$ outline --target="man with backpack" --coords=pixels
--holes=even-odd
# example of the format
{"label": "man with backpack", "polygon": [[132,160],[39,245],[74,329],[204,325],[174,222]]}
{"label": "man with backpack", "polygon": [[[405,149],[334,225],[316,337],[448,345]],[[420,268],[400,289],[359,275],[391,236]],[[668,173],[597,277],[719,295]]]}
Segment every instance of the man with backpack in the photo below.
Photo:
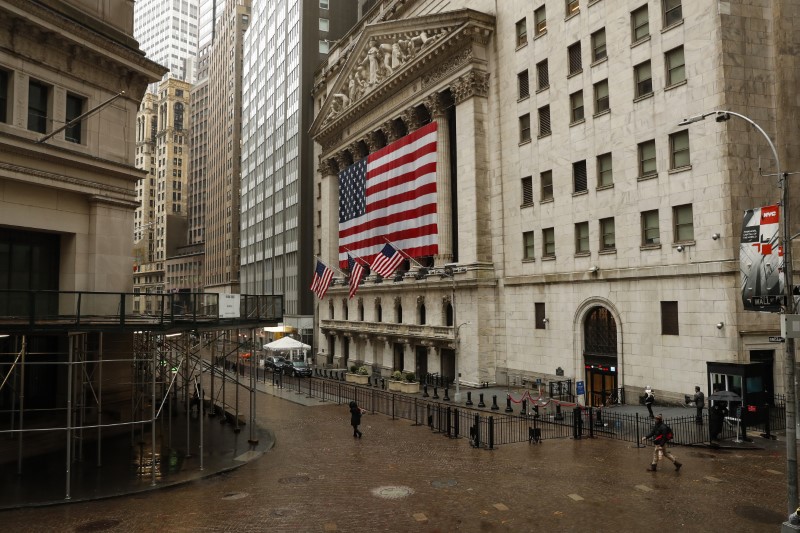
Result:
{"label": "man with backpack", "polygon": [[657,471],[657,464],[661,456],[666,458],[673,462],[676,471],[679,471],[682,465],[673,454],[668,451],[668,443],[672,441],[673,435],[671,428],[663,422],[663,418],[661,414],[655,415],[655,424],[649,434],[642,438],[642,441],[653,437],[654,447],[651,466],[646,470],[653,472]]}

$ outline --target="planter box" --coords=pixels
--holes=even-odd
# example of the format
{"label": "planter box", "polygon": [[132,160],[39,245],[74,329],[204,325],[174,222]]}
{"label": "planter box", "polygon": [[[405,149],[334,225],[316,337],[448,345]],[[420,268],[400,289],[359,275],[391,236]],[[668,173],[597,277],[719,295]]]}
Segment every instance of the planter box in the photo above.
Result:
{"label": "planter box", "polygon": [[388,390],[391,392],[401,392],[402,390],[402,386],[404,382],[400,381],[390,380],[388,382]]}
{"label": "planter box", "polygon": [[346,373],[345,377],[345,381],[351,383],[362,385],[367,385],[369,382],[369,375],[364,375],[358,374]]}
{"label": "planter box", "polygon": [[418,393],[420,389],[418,388],[420,387],[419,382],[403,382],[401,385],[401,391],[405,393]]}

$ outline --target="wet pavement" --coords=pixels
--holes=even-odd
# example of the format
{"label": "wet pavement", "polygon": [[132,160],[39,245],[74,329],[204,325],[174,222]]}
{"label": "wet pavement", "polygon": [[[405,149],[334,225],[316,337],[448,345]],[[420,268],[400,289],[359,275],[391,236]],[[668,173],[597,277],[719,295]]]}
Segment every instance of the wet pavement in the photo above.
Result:
{"label": "wet pavement", "polygon": [[[785,518],[786,480],[785,440],[754,439],[754,449],[713,449],[678,446],[672,449],[684,466],[679,473],[663,461],[656,473],[645,472],[653,450],[610,439],[546,440],[541,444],[508,444],[491,451],[471,448],[466,439],[450,439],[423,426],[373,413],[363,416],[363,439],[353,439],[347,407],[260,382],[256,408],[259,427],[268,428],[262,445],[266,450],[222,474],[164,489],[90,502],[0,512],[3,531],[181,531],[362,532],[539,531],[646,532],[657,530],[754,532],[777,531]],[[234,446],[214,464],[232,466],[241,449]],[[236,436],[246,442],[249,427]],[[637,406],[622,406],[615,409],[647,410]],[[3,500],[10,495],[3,479]],[[694,410],[676,407],[684,415]]]}

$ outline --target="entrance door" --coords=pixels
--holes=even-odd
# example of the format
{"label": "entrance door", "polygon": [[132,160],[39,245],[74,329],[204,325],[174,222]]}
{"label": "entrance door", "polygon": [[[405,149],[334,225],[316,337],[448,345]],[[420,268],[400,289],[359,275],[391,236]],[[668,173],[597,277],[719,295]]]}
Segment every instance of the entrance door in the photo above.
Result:
{"label": "entrance door", "polygon": [[417,346],[415,350],[415,373],[417,380],[421,380],[428,372],[428,348],[424,346]]}
{"label": "entrance door", "polygon": [[394,343],[393,348],[393,371],[404,371],[404,345],[400,343]]}
{"label": "entrance door", "polygon": [[455,377],[455,353],[453,349],[441,349],[441,374],[446,383],[454,382]]}
{"label": "entrance door", "polygon": [[609,367],[586,365],[586,381],[587,385],[586,398],[587,405],[594,406],[602,406],[617,402],[615,394],[617,388],[616,371],[611,371]]}
{"label": "entrance door", "polygon": [[767,394],[767,398],[770,403],[774,403],[774,368],[775,350],[750,350],[750,362],[762,362],[766,364],[768,369],[764,378],[764,389]]}
{"label": "entrance door", "polygon": [[618,390],[617,375],[617,346],[616,323],[611,313],[606,307],[596,306],[588,312],[584,321],[584,356],[586,387],[586,405],[597,406],[621,403],[624,399]]}

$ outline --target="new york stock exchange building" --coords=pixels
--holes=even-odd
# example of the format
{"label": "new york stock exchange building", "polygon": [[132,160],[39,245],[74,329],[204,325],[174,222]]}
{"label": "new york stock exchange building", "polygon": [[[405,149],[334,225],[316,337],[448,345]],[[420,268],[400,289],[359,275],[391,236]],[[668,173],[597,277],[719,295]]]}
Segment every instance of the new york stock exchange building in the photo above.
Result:
{"label": "new york stock exchange building", "polygon": [[[706,38],[723,24],[739,24],[738,7],[720,15],[693,3],[670,2],[661,13],[652,8],[645,36],[629,2],[572,1],[554,0],[532,2],[387,0],[377,3],[335,47],[315,75],[313,138],[315,142],[315,254],[333,273],[333,283],[317,303],[315,363],[337,368],[365,365],[386,377],[396,370],[460,381],[460,386],[584,382],[586,404],[603,402],[610,396],[633,403],[648,384],[662,400],[678,402],[695,387],[742,391],[742,376],[707,364],[760,365],[766,370],[754,386],[772,394],[783,390],[784,348],[768,339],[780,334],[778,315],[744,309],[739,242],[748,210],[776,204],[780,193],[768,171],[776,169],[765,141],[744,122],[711,120],[679,126],[681,118],[724,107],[731,93],[747,93],[725,67],[727,58],[754,36],[748,32],[711,42],[712,53],[683,44]],[[781,145],[791,128],[768,100],[741,96]],[[382,276],[374,270],[400,252],[403,261]],[[744,66],[758,76],[764,60],[745,55]],[[788,169],[797,161],[796,147],[781,148]],[[776,75],[776,92],[786,91],[796,82]],[[351,273],[358,264],[364,270],[353,284]]]}

